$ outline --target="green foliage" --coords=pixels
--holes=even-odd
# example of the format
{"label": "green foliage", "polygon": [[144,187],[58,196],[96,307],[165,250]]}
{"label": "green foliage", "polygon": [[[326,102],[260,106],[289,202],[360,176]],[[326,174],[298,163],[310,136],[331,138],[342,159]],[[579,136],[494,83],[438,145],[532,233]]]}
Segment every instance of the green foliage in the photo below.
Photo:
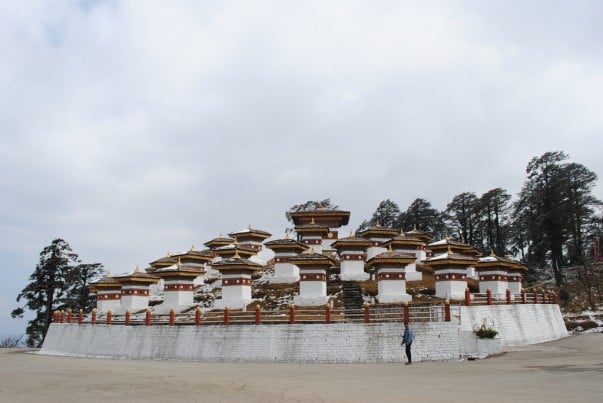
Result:
{"label": "green foliage", "polygon": [[316,201],[318,200],[311,200],[304,203],[295,205],[290,207],[286,213],[286,217],[287,221],[291,223],[293,222],[290,213],[292,211],[309,211],[319,209],[336,209],[340,206],[334,204],[328,197],[327,199]]}
{"label": "green foliage", "polygon": [[400,214],[400,216],[397,227],[405,231],[409,230],[416,226],[417,229],[430,233],[437,238],[442,238],[446,230],[442,213],[432,207],[431,203],[426,200],[421,198],[416,198],[406,211]]}
{"label": "green foliage", "polygon": [[40,347],[52,319],[52,315],[55,310],[86,308],[90,308],[91,301],[88,286],[91,279],[102,274],[102,264],[79,264],[78,255],[74,253],[68,243],[61,239],[54,239],[51,244],[43,249],[40,254],[40,259],[34,271],[29,278],[30,283],[26,285],[16,298],[17,302],[25,301],[23,305],[14,309],[11,313],[12,318],[22,318],[27,309],[35,312],[35,318],[28,322],[26,329],[27,338],[26,342],[29,347]]}
{"label": "green foliage", "polygon": [[491,339],[495,338],[498,334],[496,330],[486,326],[487,325],[483,324],[475,331],[476,336],[481,339]]}

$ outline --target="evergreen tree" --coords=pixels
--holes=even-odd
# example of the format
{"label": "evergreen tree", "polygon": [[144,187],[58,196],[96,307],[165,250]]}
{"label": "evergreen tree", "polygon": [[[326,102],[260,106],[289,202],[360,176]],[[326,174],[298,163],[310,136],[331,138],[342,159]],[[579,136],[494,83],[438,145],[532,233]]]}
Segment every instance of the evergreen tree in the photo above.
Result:
{"label": "evergreen tree", "polygon": [[567,155],[562,152],[547,152],[541,156],[533,158],[528,165],[526,170],[528,177],[515,204],[514,221],[517,226],[515,230],[515,240],[521,239],[522,246],[526,251],[525,256],[527,264],[543,270],[550,267],[556,283],[559,287],[564,283],[563,268],[573,263],[579,263],[584,254],[584,237],[588,227],[587,223],[593,217],[593,207],[602,203],[590,194],[596,180],[596,175],[580,164],[566,163]]}
{"label": "evergreen tree", "polygon": [[473,192],[465,192],[455,196],[451,202],[447,206],[444,216],[449,228],[452,228],[456,234],[456,237],[465,243],[472,245],[477,246],[476,237],[476,233],[478,225],[478,198]]}
{"label": "evergreen tree", "polygon": [[421,198],[416,198],[405,212],[401,213],[398,222],[397,228],[401,228],[404,231],[411,229],[415,226],[420,230],[427,232],[437,238],[443,237],[446,227],[444,223],[443,216],[439,211],[431,206],[431,203]]}
{"label": "evergreen tree", "polygon": [[480,219],[480,231],[483,237],[482,246],[482,253],[488,253],[493,250],[498,256],[503,256],[507,253],[510,234],[510,216],[509,216],[511,196],[502,188],[495,188],[485,193],[480,197],[478,206]]}
{"label": "evergreen tree", "polygon": [[385,227],[391,228],[395,228],[400,216],[400,210],[398,205],[394,202],[389,199],[381,201],[376,210],[369,221],[369,226],[373,226],[378,225]]}
{"label": "evergreen tree", "polygon": [[293,223],[290,212],[293,211],[295,212],[300,211],[309,211],[319,209],[336,209],[340,206],[334,204],[329,198],[317,201],[315,200],[310,200],[304,203],[295,205],[290,207],[286,214],[286,218],[288,222]]}
{"label": "evergreen tree", "polygon": [[82,263],[76,266],[75,266],[70,277],[69,288],[64,303],[65,307],[75,310],[83,309],[86,313],[90,311],[96,306],[96,295],[90,292],[90,283],[104,274],[103,264],[99,263],[94,263],[90,264]]}
{"label": "evergreen tree", "polygon": [[17,295],[17,302],[24,300],[24,305],[13,310],[11,314],[12,318],[23,317],[26,308],[35,312],[35,317],[28,324],[26,331],[27,338],[26,342],[29,347],[40,347],[51,322],[54,311],[70,308],[77,309],[81,306],[82,302],[86,308],[90,308],[90,302],[87,287],[93,276],[100,275],[102,268],[101,264],[81,265],[77,254],[73,252],[68,243],[61,239],[54,239],[51,244],[43,249],[40,254],[40,259],[29,279],[30,283]]}

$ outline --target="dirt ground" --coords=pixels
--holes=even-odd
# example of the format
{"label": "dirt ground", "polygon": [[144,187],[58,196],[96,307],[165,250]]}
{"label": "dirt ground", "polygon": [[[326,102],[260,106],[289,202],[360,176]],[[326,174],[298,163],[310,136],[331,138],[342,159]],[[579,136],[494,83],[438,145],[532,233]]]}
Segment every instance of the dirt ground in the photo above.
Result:
{"label": "dirt ground", "polygon": [[554,342],[516,348],[496,357],[475,361],[435,362],[416,363],[411,366],[395,364],[266,364],[107,360],[46,356],[20,350],[0,349],[0,402],[104,402],[108,401],[139,402],[391,402],[410,401],[443,402],[501,401],[528,402],[603,402],[603,333],[568,337]]}

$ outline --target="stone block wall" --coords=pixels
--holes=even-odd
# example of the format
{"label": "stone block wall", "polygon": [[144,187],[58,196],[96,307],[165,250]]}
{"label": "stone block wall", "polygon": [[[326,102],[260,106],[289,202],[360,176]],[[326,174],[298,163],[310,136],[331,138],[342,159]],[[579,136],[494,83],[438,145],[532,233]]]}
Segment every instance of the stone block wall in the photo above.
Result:
{"label": "stone block wall", "polygon": [[[405,362],[404,349],[400,344],[404,326],[400,323],[351,323],[255,325],[179,325],[125,326],[121,325],[52,323],[41,350],[40,354],[123,359],[143,359],[205,361],[276,362],[320,362],[343,363]],[[500,346],[529,344],[547,341],[567,336],[558,305],[528,305],[463,306],[455,310],[452,322],[424,322],[412,324],[415,334],[413,346],[413,361],[455,360],[465,356],[490,354],[500,352]],[[499,342],[486,346],[480,346],[472,331],[484,323],[500,332]]]}

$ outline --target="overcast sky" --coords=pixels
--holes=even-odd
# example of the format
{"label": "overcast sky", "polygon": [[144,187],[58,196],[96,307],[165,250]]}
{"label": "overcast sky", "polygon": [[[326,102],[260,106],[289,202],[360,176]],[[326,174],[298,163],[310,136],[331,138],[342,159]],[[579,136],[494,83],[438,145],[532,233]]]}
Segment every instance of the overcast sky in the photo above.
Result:
{"label": "overcast sky", "polygon": [[[100,262],[114,274],[130,271],[168,253],[198,246],[215,236],[251,226],[282,236],[286,226],[285,211],[293,204],[330,197],[340,208],[352,211],[349,230],[370,216],[381,200],[392,199],[404,210],[419,196],[441,210],[457,194],[468,191],[480,194],[499,186],[516,196],[524,180],[526,163],[545,152],[561,150],[600,176],[603,172],[600,134],[603,130],[603,4],[599,1],[445,1],[441,2],[369,1],[13,1],[0,1],[0,187],[0,249],[3,279],[0,283],[0,336],[23,333],[26,322],[9,318],[17,295],[38,263],[40,251],[57,237],[65,239],[86,263]],[[603,199],[600,184],[593,193]]]}

